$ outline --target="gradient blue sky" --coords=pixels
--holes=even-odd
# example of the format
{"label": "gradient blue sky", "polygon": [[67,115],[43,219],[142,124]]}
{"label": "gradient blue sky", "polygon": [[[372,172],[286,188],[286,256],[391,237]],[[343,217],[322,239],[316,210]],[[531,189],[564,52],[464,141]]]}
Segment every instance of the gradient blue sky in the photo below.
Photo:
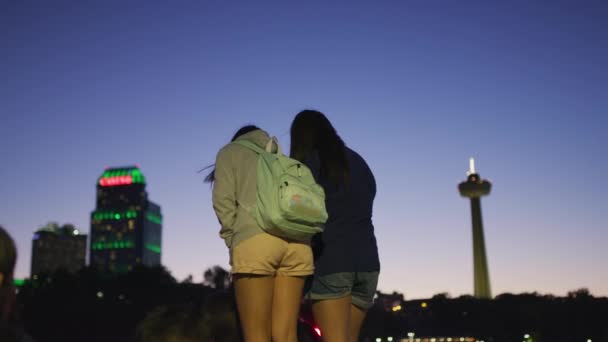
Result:
{"label": "gradient blue sky", "polygon": [[213,162],[216,152],[242,124],[254,123],[277,135],[287,151],[289,144],[289,125],[296,111],[313,107],[326,113],[348,145],[361,153],[374,171],[378,185],[374,216],[382,267],[379,289],[403,292],[410,300],[446,291],[455,296],[472,292],[472,251],[469,202],[458,195],[457,184],[465,178],[470,155],[476,158],[479,172],[494,183],[493,193],[482,201],[491,280],[494,293],[535,291],[559,295],[584,286],[595,295],[608,296],[608,188],[605,177],[608,172],[608,4],[604,1],[298,1],[31,1],[3,0],[0,9],[0,222],[16,239],[20,253],[16,276],[29,275],[32,232],[49,221],[72,223],[88,233],[95,202],[95,182],[105,167],[139,164],[147,180],[149,197],[163,207],[163,262],[179,280],[191,274],[199,281],[205,268],[217,264],[227,267],[227,255],[210,202],[210,188],[195,171]]}

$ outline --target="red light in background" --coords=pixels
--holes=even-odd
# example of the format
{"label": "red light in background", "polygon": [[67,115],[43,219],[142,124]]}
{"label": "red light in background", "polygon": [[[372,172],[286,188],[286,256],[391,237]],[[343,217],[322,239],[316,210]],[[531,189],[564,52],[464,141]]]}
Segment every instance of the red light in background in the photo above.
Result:
{"label": "red light in background", "polygon": [[100,185],[105,187],[106,186],[112,186],[127,185],[132,184],[132,177],[130,176],[117,176],[113,177],[101,178],[99,182]]}
{"label": "red light in background", "polygon": [[316,334],[320,337],[322,336],[321,331],[319,327],[315,327],[313,328]]}

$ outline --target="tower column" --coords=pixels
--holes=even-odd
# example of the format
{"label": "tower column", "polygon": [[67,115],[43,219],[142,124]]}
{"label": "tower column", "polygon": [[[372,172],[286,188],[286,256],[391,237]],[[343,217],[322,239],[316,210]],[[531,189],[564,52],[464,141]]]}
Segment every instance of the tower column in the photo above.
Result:
{"label": "tower column", "polygon": [[485,243],[481,211],[481,202],[479,197],[474,197],[470,199],[471,207],[473,234],[473,246],[474,268],[474,293],[476,298],[491,298],[491,292],[487,262]]}
{"label": "tower column", "polygon": [[472,222],[473,251],[474,281],[474,297],[488,299],[492,298],[491,291],[484,236],[481,209],[481,197],[489,194],[491,189],[491,183],[486,180],[482,180],[475,170],[474,160],[471,158],[467,180],[459,184],[459,191],[462,197],[470,198]]}

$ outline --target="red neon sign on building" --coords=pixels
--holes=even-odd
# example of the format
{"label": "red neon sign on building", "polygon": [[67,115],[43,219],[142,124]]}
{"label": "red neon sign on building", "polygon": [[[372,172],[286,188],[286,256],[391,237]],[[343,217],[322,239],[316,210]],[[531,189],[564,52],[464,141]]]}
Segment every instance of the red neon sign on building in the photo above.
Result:
{"label": "red neon sign on building", "polygon": [[126,176],[120,176],[101,178],[99,182],[100,185],[105,187],[108,186],[113,186],[128,185],[133,183],[133,181],[132,176],[128,175]]}

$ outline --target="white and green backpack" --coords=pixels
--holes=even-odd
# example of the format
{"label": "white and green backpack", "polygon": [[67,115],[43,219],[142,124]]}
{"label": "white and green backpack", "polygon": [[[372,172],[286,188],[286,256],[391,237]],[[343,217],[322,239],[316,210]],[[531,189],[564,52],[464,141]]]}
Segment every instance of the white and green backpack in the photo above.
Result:
{"label": "white and green backpack", "polygon": [[[325,205],[325,196],[323,188],[317,184],[309,168],[297,160],[284,156],[274,136],[263,149],[252,142],[245,140],[235,140],[234,143],[252,150],[258,154],[257,165],[257,200],[254,208],[246,208],[255,218],[260,226],[268,233],[285,238],[298,241],[308,241],[315,234],[323,231],[323,227],[328,217]],[[273,141],[277,146],[277,152],[271,152]]]}

